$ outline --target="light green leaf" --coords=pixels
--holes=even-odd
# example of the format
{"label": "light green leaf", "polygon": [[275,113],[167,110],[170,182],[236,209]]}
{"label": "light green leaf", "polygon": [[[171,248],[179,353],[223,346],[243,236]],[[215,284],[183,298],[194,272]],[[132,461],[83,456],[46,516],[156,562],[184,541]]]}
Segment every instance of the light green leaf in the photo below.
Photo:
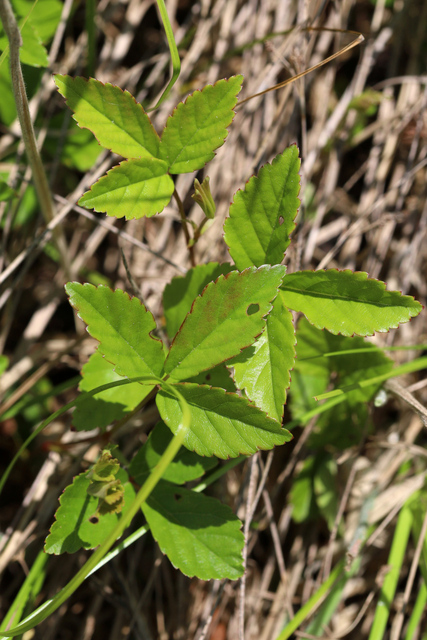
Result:
{"label": "light green leaf", "polygon": [[[152,469],[156,466],[171,440],[173,436],[169,428],[160,420],[150,434],[147,441],[132,460],[129,469],[129,473],[134,480],[141,486]],[[202,457],[182,446],[181,449],[167,468],[162,477],[163,480],[180,484],[194,480],[202,476],[207,470],[211,469],[217,465],[217,460],[213,458]]]}
{"label": "light green leaf", "polygon": [[33,27],[31,22],[27,21],[21,30],[21,34],[23,42],[23,45],[20,49],[20,59],[23,64],[27,64],[36,67],[46,67],[49,65],[49,61],[46,48],[43,45],[41,39]]}
{"label": "light green leaf", "polygon": [[197,91],[188,97],[185,102],[180,103],[169,118],[163,131],[160,148],[161,157],[167,163],[171,174],[187,173],[200,169],[214,157],[214,151],[223,144],[227,135],[226,127],[230,125],[234,116],[233,109],[237,102],[237,97],[243,80],[243,76],[234,76],[226,80],[220,80],[213,85],[208,85],[201,91]]}
{"label": "light green leaf", "polygon": [[[114,421],[122,419],[125,415],[131,411],[148,395],[150,388],[146,385],[141,385],[137,383],[132,383],[124,386],[112,388],[93,396],[89,397],[77,406],[72,417],[73,425],[77,431],[88,430],[98,428],[103,429]],[[107,383],[122,379],[114,370],[114,365],[107,361],[97,350],[82,368],[82,379],[78,387],[81,392],[87,392]]]}
{"label": "light green leaf", "polygon": [[273,309],[267,318],[267,325],[264,332],[252,347],[245,350],[231,362],[234,368],[234,379],[238,388],[246,391],[248,398],[275,420],[281,423],[283,415],[283,406],[286,401],[286,391],[290,384],[290,371],[293,366],[295,358],[295,335],[292,314],[283,304],[283,295],[281,291],[273,303]]}
{"label": "light green leaf", "polygon": [[141,159],[125,161],[111,170],[103,177],[98,180],[79,200],[79,204],[117,218],[136,219],[143,217],[149,217],[161,212],[169,202],[174,190],[174,184],[167,172],[167,166],[163,161],[153,158],[141,158]]}
{"label": "light green leaf", "polygon": [[276,296],[286,268],[281,266],[268,266],[257,269],[253,267],[240,273],[236,271],[220,277],[205,288],[201,296],[197,297],[174,340],[165,363],[165,371],[175,380],[184,380],[216,365],[240,353],[241,349],[250,345],[265,328],[265,317],[272,308],[272,301]]}
{"label": "light green leaf", "polygon": [[126,158],[158,157],[160,140],[143,108],[130,93],[108,83],[104,84],[94,79],[87,80],[81,77],[72,78],[68,76],[55,75],[55,82],[61,95],[65,98],[68,105],[75,113],[73,117],[79,125],[92,131],[101,145]]}
{"label": "light green leaf", "polygon": [[130,298],[128,294],[119,289],[114,291],[104,285],[96,287],[87,283],[83,285],[70,282],[65,287],[71,304],[77,311],[80,318],[88,325],[87,329],[90,334],[101,343],[97,349],[110,362],[115,365],[115,371],[119,376],[135,377],[145,375],[160,376],[164,357],[162,341],[152,337],[151,332],[157,327],[152,315],[136,297]]}
{"label": "light green leaf", "polygon": [[292,506],[292,519],[299,523],[311,518],[318,516],[318,510],[314,494],[313,479],[316,460],[314,456],[308,456],[299,466],[293,475],[292,486],[289,495],[289,501]]}
{"label": "light green leaf", "polygon": [[383,282],[368,278],[365,272],[340,271],[332,269],[323,271],[303,271],[286,275],[281,288],[284,293],[284,303],[291,309],[302,312],[313,325],[320,329],[325,328],[333,334],[369,336],[376,332],[385,332],[419,314],[422,308],[421,304],[409,296],[405,296],[397,291],[387,291]]}
{"label": "light green leaf", "polygon": [[338,510],[337,470],[337,464],[329,453],[322,453],[316,462],[313,482],[314,492],[316,497],[316,501],[319,511],[326,521],[330,531],[332,531]]}
{"label": "light green leaf", "polygon": [[44,549],[46,553],[58,555],[62,553],[74,553],[80,549],[92,549],[100,545],[106,539],[121,517],[127,512],[135,497],[135,492],[125,471],[121,469],[116,476],[124,485],[124,504],[120,514],[114,513],[101,514],[97,512],[98,502],[97,498],[88,494],[88,490],[91,482],[86,472],[74,478],[73,483],[66,488],[59,501],[60,505],[55,515],[55,521],[46,540]]}
{"label": "light green leaf", "polygon": [[[261,449],[266,450],[289,441],[292,437],[290,433],[243,397],[226,392],[222,389],[188,383],[179,383],[176,387],[188,404],[191,412],[191,422],[190,429],[184,441],[186,447],[201,455],[210,456],[214,455],[220,458],[236,457],[241,454],[250,455]],[[162,389],[156,396],[157,405],[162,418],[175,435],[181,425],[182,411],[176,398]]]}
{"label": "light green leaf", "polygon": [[0,375],[4,373],[5,372],[9,364],[9,360],[7,356],[1,355],[0,356]]}
{"label": "light green leaf", "polygon": [[244,536],[240,529],[241,523],[229,507],[213,498],[161,481],[153,491],[142,508],[154,538],[156,539],[162,552],[166,554],[174,566],[190,577],[196,576],[203,580],[228,578],[234,580],[243,575],[243,566],[242,551],[244,544]]}
{"label": "light green leaf", "polygon": [[163,297],[163,306],[168,336],[172,339],[177,332],[190,309],[193,302],[197,295],[201,294],[206,285],[215,280],[220,276],[230,272],[234,269],[229,263],[221,264],[215,262],[206,264],[202,264],[188,270],[185,276],[180,276],[173,278],[171,282],[165,286]]}
{"label": "light green leaf", "polygon": [[297,196],[300,188],[299,175],[300,162],[296,145],[292,145],[274,159],[272,163],[264,165],[257,176],[251,178],[243,190],[237,192],[230,208],[230,214],[224,225],[224,239],[229,248],[230,253],[238,269],[242,270],[252,265],[259,266],[266,264],[281,264],[284,253],[290,242],[289,236],[295,226],[294,222],[300,202]]}
{"label": "light green leaf", "polygon": [[36,31],[42,42],[47,42],[55,33],[60,20],[63,4],[58,0],[40,0],[36,3],[32,0],[13,0],[12,4],[17,13],[20,17],[27,18],[31,25]]}

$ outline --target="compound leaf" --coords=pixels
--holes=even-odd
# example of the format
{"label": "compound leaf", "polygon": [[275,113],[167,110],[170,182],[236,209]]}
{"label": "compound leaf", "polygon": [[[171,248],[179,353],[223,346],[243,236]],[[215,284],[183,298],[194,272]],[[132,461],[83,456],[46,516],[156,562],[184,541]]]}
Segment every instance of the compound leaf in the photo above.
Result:
{"label": "compound leaf", "polygon": [[[236,457],[240,454],[251,455],[260,449],[267,450],[288,441],[292,438],[291,434],[257,407],[251,404],[248,399],[235,394],[226,392],[222,389],[191,383],[176,384],[177,390],[181,393],[188,404],[191,412],[191,423],[190,428],[183,445],[201,455],[210,456],[214,455],[220,458]],[[176,398],[162,389],[156,396],[157,405],[162,418],[174,434],[178,431],[182,418],[182,411]]]}
{"label": "compound leaf", "polygon": [[273,303],[273,309],[268,316],[266,329],[253,346],[244,351],[231,362],[234,368],[234,379],[238,388],[245,389],[249,399],[276,421],[281,422],[283,414],[283,406],[286,401],[286,391],[290,384],[290,371],[293,366],[295,358],[295,334],[291,312],[284,305],[281,291]]}
{"label": "compound leaf", "polygon": [[158,157],[160,140],[143,108],[130,93],[108,83],[104,84],[94,79],[87,79],[80,77],[72,78],[66,75],[55,75],[55,82],[61,95],[66,99],[67,104],[74,112],[74,118],[80,127],[89,129],[96,137],[102,146],[126,158]]}
{"label": "compound leaf", "polygon": [[409,296],[405,296],[397,291],[387,291],[383,282],[368,278],[368,273],[346,270],[340,271],[333,269],[322,271],[301,271],[285,276],[282,287],[285,304],[291,309],[302,312],[313,325],[319,329],[326,329],[334,334],[368,336],[376,331],[385,332],[419,314],[422,308],[421,304]]}
{"label": "compound leaf", "polygon": [[280,264],[284,257],[284,253],[290,242],[289,236],[295,226],[294,220],[297,214],[299,203],[298,195],[300,187],[299,174],[300,162],[296,145],[292,145],[276,157],[271,164],[264,165],[257,176],[251,178],[243,190],[238,191],[230,208],[230,214],[224,225],[224,238],[233,259],[238,269],[242,270],[252,265],[259,266],[263,264]]}
{"label": "compound leaf", "polygon": [[87,329],[90,334],[101,343],[97,349],[110,362],[115,365],[115,371],[119,376],[135,377],[145,375],[149,375],[158,377],[161,373],[164,359],[162,342],[149,335],[156,327],[153,316],[136,297],[130,298],[128,294],[119,289],[113,291],[103,284],[97,287],[87,283],[83,285],[71,282],[67,284],[65,288],[72,305],[77,311],[80,318],[88,325]]}
{"label": "compound leaf", "polygon": [[[128,413],[134,409],[149,393],[149,386],[132,383],[127,385],[109,389],[84,399],[76,408],[72,416],[73,424],[77,431],[90,430],[97,428],[103,429],[114,421],[122,419]],[[82,379],[78,387],[81,392],[87,392],[107,383],[122,379],[114,370],[114,365],[107,361],[97,350],[82,368]]]}
{"label": "compound leaf", "polygon": [[161,481],[155,488],[142,508],[154,538],[156,539],[162,552],[166,554],[174,566],[190,577],[196,576],[202,580],[228,578],[234,580],[243,575],[242,551],[244,543],[244,536],[240,529],[242,524],[229,507],[213,498]]}
{"label": "compound leaf", "polygon": [[[157,464],[170,442],[173,436],[169,428],[160,420],[150,434],[146,442],[132,460],[129,468],[129,472],[132,477],[139,485],[143,484],[146,478],[151,471]],[[213,458],[202,457],[184,447],[182,447],[174,459],[168,466],[162,477],[163,480],[180,484],[194,480],[202,476],[207,470],[211,469],[217,465],[217,460]]]}
{"label": "compound leaf", "polygon": [[237,97],[243,80],[243,76],[234,76],[226,80],[220,80],[213,85],[208,85],[201,91],[196,91],[183,102],[178,105],[168,120],[162,135],[160,148],[161,158],[167,162],[170,173],[174,174],[191,172],[200,169],[214,157],[214,151],[223,144],[227,135],[227,129],[234,117],[233,109],[237,102]]}
{"label": "compound leaf", "polygon": [[184,380],[216,365],[238,354],[241,349],[250,345],[265,327],[265,317],[270,311],[272,307],[271,301],[275,298],[286,268],[282,266],[267,266],[257,269],[253,267],[240,273],[236,271],[220,277],[205,288],[201,296],[196,298],[172,344],[165,363],[165,370],[173,380]]}
{"label": "compound leaf", "polygon": [[135,497],[135,492],[124,469],[120,469],[117,474],[117,479],[123,483],[124,491],[124,503],[121,513],[109,513],[103,514],[97,511],[99,499],[87,493],[91,483],[87,471],[74,478],[73,483],[66,488],[60,499],[60,505],[55,515],[55,521],[46,540],[44,549],[46,553],[58,555],[62,553],[74,553],[80,549],[92,549],[100,545],[106,539],[121,517],[127,512]]}
{"label": "compound leaf", "polygon": [[122,162],[97,181],[79,200],[79,204],[117,218],[136,219],[143,217],[149,217],[161,212],[169,202],[174,190],[174,184],[167,172],[167,166],[165,162],[154,158],[143,158]]}
{"label": "compound leaf", "polygon": [[197,295],[201,294],[206,285],[215,280],[220,276],[230,272],[233,268],[229,263],[221,264],[215,262],[206,264],[202,264],[188,270],[185,276],[180,276],[173,278],[171,282],[165,286],[163,297],[163,306],[168,336],[172,339],[175,335],[180,327],[186,315],[191,310],[191,305]]}

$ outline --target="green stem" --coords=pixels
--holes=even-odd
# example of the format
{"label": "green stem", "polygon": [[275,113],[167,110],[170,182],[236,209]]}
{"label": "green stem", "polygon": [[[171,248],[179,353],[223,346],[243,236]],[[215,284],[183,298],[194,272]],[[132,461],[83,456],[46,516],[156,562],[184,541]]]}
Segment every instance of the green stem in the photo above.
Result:
{"label": "green stem", "polygon": [[327,579],[309,600],[296,614],[293,619],[289,622],[276,639],[277,640],[287,640],[298,628],[304,621],[320,604],[323,598],[328,592],[334,584],[343,574],[346,560],[342,559],[334,568]]}
{"label": "green stem", "polygon": [[[21,34],[10,4],[10,0],[0,0],[0,18],[9,43],[10,53],[10,63],[12,86],[19,121],[28,161],[31,167],[34,184],[43,216],[47,225],[54,217],[54,206],[48,182],[38,149],[30,113],[20,61],[19,50],[22,45]],[[63,268],[68,275],[69,269],[65,240],[58,227],[54,232]]]}
{"label": "green stem", "polygon": [[168,43],[171,57],[172,67],[172,72],[171,79],[154,107],[147,110],[147,112],[153,111],[161,105],[167,97],[179,76],[181,68],[181,63],[172,28],[167,12],[164,0],[156,0]]}
{"label": "green stem", "polygon": [[95,13],[96,9],[95,0],[86,0],[85,13],[85,26],[88,40],[87,43],[87,63],[86,67],[87,71],[87,77],[94,77],[95,73]]}
{"label": "green stem", "polygon": [[191,242],[191,240],[188,228],[188,223],[185,214],[184,206],[175,188],[173,195],[177,204],[183,230],[188,248],[192,267],[196,266],[195,260],[194,247]]}
{"label": "green stem", "polygon": [[423,369],[427,367],[427,356],[425,356],[395,368],[383,374],[349,385],[347,385],[341,388],[316,396],[316,400],[331,399],[335,397],[340,396],[350,391],[367,387],[383,382],[388,379]]}

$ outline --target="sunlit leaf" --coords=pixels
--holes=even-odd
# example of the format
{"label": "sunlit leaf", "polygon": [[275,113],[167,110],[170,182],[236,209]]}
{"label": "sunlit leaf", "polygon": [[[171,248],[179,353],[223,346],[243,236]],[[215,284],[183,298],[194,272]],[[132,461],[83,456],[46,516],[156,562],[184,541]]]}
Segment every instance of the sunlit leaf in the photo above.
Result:
{"label": "sunlit leaf", "polygon": [[236,355],[245,347],[250,345],[265,328],[265,317],[270,311],[285,271],[285,266],[265,266],[258,269],[250,268],[241,273],[234,271],[224,276],[220,276],[217,281],[209,284],[200,296],[195,299],[190,312],[185,319],[171,346],[165,365],[165,371],[175,380],[184,380],[216,365]]}
{"label": "sunlit leaf", "polygon": [[115,365],[115,372],[121,376],[134,377],[145,375],[159,376],[161,372],[164,358],[162,344],[160,340],[153,338],[150,334],[156,327],[153,316],[136,297],[130,298],[126,293],[119,289],[113,291],[103,284],[97,287],[87,283],[83,285],[71,282],[67,284],[65,288],[72,305],[77,311],[80,318],[88,325],[87,329],[90,334],[101,343],[97,349],[110,362]]}
{"label": "sunlit leaf", "polygon": [[283,406],[286,401],[286,391],[290,384],[290,371],[293,366],[295,357],[295,336],[292,315],[283,303],[283,294],[281,291],[273,303],[273,309],[267,318],[267,325],[265,330],[252,347],[245,350],[231,362],[234,368],[234,379],[239,389],[245,389],[247,397],[272,418],[281,423],[283,412]]}
{"label": "sunlit leaf", "polygon": [[174,190],[174,184],[167,172],[167,166],[163,161],[153,158],[141,158],[141,159],[125,161],[111,170],[103,177],[98,180],[79,200],[79,204],[117,218],[136,219],[143,217],[149,217],[161,212],[169,202]]}
{"label": "sunlit leaf", "polygon": [[234,115],[233,109],[237,102],[237,97],[243,80],[243,76],[235,76],[225,80],[220,80],[213,85],[209,85],[189,96],[185,102],[180,103],[169,118],[162,135],[160,149],[161,157],[168,165],[170,173],[187,173],[200,169],[214,157],[214,151],[223,144],[227,135],[227,128],[232,122]]}
{"label": "sunlit leaf", "polygon": [[158,153],[160,140],[143,108],[130,93],[108,83],[104,84],[94,79],[85,80],[85,78],[56,75],[54,79],[60,93],[66,100],[67,104],[74,112],[74,118],[79,125],[92,131],[102,146],[126,158],[158,157]]}
{"label": "sunlit leaf", "polygon": [[[287,442],[292,438],[291,434],[245,398],[222,389],[188,383],[176,384],[177,389],[188,403],[191,414],[190,429],[183,442],[187,448],[195,451],[200,455],[210,456],[214,455],[220,458],[236,457],[240,454],[250,455],[261,449],[267,450]],[[177,433],[182,419],[182,412],[176,397],[162,390],[155,397],[161,416],[173,433]]]}
{"label": "sunlit leaf", "polygon": [[296,145],[292,145],[276,157],[271,164],[264,165],[260,170],[258,175],[250,179],[243,190],[237,192],[230,208],[230,214],[224,225],[224,239],[229,248],[230,253],[238,269],[242,270],[252,265],[259,266],[266,264],[281,264],[284,253],[290,242],[289,237],[295,226],[294,222],[300,202],[298,196],[300,187],[299,174],[300,162]]}
{"label": "sunlit leaf", "polygon": [[284,303],[291,309],[302,312],[310,322],[320,329],[325,328],[333,334],[369,336],[376,332],[385,332],[419,314],[422,308],[421,304],[409,296],[405,296],[397,291],[387,291],[383,282],[368,278],[365,272],[340,271],[332,269],[323,271],[302,271],[286,275],[281,288],[284,293]]}

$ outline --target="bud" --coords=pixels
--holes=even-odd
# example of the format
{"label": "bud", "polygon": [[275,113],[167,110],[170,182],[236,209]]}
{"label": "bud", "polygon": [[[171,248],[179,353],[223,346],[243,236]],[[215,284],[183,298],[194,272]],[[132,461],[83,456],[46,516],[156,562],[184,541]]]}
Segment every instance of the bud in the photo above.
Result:
{"label": "bud", "polygon": [[210,190],[209,183],[210,178],[208,176],[203,179],[202,185],[196,178],[194,184],[195,193],[191,196],[199,205],[205,214],[206,218],[213,219],[216,211],[216,207]]}

